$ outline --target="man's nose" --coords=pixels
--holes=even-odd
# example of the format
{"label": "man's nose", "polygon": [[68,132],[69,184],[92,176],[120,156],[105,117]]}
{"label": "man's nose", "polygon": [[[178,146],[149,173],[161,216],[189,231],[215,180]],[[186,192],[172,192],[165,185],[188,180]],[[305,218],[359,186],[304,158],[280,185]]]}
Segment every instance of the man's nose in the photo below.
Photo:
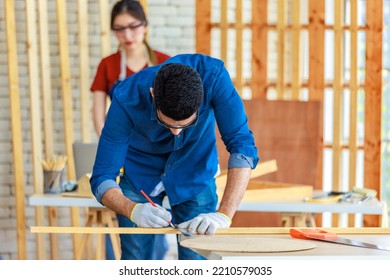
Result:
{"label": "man's nose", "polygon": [[172,133],[172,134],[177,135],[179,135],[182,130],[183,129],[176,129],[170,128],[170,129]]}

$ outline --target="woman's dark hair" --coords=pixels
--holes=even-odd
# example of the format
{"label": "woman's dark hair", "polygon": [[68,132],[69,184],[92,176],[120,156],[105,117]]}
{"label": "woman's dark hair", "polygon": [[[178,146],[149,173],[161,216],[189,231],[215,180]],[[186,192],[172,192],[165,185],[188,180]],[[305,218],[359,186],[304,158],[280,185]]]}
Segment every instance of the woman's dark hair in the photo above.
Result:
{"label": "woman's dark hair", "polygon": [[203,84],[200,75],[196,70],[186,65],[174,63],[163,65],[159,70],[156,75],[154,83],[154,100],[157,111],[158,110],[166,116],[175,120],[180,121],[188,118],[198,110],[204,95]]}
{"label": "woman's dark hair", "polygon": [[[110,25],[112,30],[113,29],[114,21],[117,16],[121,14],[126,13],[128,14],[147,25],[148,23],[144,10],[142,6],[139,2],[140,1],[130,0],[123,0],[116,2],[112,9],[111,14],[111,20]],[[157,59],[154,52],[145,38],[144,44],[145,43],[148,52],[149,58],[151,65],[156,65],[157,63]]]}

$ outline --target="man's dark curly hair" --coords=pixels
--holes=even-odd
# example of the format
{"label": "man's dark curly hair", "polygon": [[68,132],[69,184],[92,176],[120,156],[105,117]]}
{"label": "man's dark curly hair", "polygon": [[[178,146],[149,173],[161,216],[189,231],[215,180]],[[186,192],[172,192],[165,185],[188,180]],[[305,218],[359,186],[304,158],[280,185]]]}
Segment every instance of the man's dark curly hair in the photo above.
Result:
{"label": "man's dark curly hair", "polygon": [[186,65],[173,63],[162,66],[157,73],[154,82],[154,100],[156,109],[166,116],[177,121],[187,119],[197,111],[203,98],[203,85],[200,76],[196,70]]}

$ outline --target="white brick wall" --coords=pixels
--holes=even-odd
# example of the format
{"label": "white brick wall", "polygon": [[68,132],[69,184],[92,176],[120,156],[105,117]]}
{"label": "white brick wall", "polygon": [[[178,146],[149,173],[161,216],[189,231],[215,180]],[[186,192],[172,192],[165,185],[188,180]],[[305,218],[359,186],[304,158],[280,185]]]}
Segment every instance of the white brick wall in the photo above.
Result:
{"label": "white brick wall", "polygon": [[[5,27],[4,1],[0,1],[0,259],[17,259],[17,252],[15,202],[13,184],[12,143],[11,134],[7,55]],[[148,10],[150,31],[149,35],[151,46],[172,55],[182,53],[193,53],[195,48],[194,28],[195,22],[195,0],[149,0]],[[17,40],[19,87],[23,145],[24,179],[26,202],[25,210],[27,227],[34,224],[34,208],[27,205],[28,196],[33,194],[31,156],[30,109],[28,73],[28,58],[26,50],[25,0],[15,0],[15,9]],[[64,149],[61,93],[60,89],[61,83],[60,79],[58,42],[56,17],[56,0],[48,0],[48,8],[51,74],[51,83],[52,87],[55,152],[62,153]],[[74,113],[75,140],[80,140],[79,96],[78,79],[79,71],[78,67],[77,18],[77,0],[66,1],[67,9],[69,52],[70,57],[69,64],[73,67],[71,71],[71,79]],[[90,57],[90,68],[91,82],[95,72],[100,59],[100,50],[98,2],[90,0],[88,4]],[[60,235],[60,259],[72,259],[72,241],[70,235]],[[35,259],[35,236],[27,231],[27,259]],[[60,225],[70,225],[69,209],[60,208],[58,213]],[[117,44],[112,35],[111,49],[115,51]],[[91,115],[91,132],[94,138],[93,124]],[[111,0],[111,5],[115,2]]]}

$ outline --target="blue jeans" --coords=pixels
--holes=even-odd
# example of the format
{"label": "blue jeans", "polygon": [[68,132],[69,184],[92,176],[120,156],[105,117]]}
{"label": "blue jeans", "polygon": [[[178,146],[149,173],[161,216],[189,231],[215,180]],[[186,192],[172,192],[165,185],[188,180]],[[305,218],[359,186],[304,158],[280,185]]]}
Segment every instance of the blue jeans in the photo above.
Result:
{"label": "blue jeans", "polygon": [[[187,221],[203,213],[215,212],[218,200],[216,192],[216,187],[214,181],[208,188],[190,200],[174,206],[172,206],[172,222],[178,224],[182,222]],[[156,253],[153,248],[164,246],[158,240],[157,235],[151,234],[144,234],[140,235],[136,234],[120,234],[121,241],[122,255],[121,260],[151,260],[156,259]],[[179,260],[203,260],[205,258],[190,249],[183,247],[178,242],[178,254]],[[147,202],[143,196],[137,193],[131,188],[126,188],[129,186],[125,186],[122,190],[125,196],[137,203],[145,203]],[[136,227],[136,225],[128,218],[118,214],[118,222],[120,227]],[[157,204],[161,205],[166,194],[164,192],[159,195],[151,198]]]}

